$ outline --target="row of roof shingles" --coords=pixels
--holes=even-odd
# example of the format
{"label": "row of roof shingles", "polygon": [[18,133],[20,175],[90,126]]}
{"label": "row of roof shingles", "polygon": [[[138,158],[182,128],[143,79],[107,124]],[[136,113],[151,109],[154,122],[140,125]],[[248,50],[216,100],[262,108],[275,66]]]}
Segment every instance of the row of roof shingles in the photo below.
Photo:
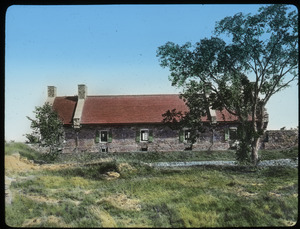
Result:
{"label": "row of roof shingles", "polygon": [[85,102],[84,109],[82,117],[82,124],[88,124],[97,123],[101,124],[116,123],[120,124],[123,123],[157,123],[161,122],[163,118],[162,115],[164,113],[169,109],[177,108],[177,110],[182,108],[187,109],[183,102],[177,95],[143,95],[139,96],[88,96]]}
{"label": "row of roof shingles", "polygon": [[238,119],[238,117],[231,114],[226,110],[224,108],[222,111],[218,110],[216,110],[216,116],[217,122],[228,122],[237,121]]}
{"label": "row of roof shingles", "polygon": [[72,124],[72,121],[76,106],[77,102],[77,96],[69,96],[65,97],[56,97],[53,104],[53,108],[58,114],[61,119],[65,125]]}
{"label": "row of roof shingles", "polygon": [[[175,110],[184,112],[188,110],[188,109],[184,102],[180,99],[178,95],[172,95],[141,95],[107,96],[88,96],[85,101],[82,114],[81,124],[118,124],[141,123],[161,123],[163,119],[162,113],[163,114],[168,110]],[[65,124],[72,124],[72,121],[76,106],[77,100],[77,96],[71,96],[67,97],[56,97],[52,107],[56,110]],[[220,111],[216,110],[217,122],[228,122],[237,121],[237,117],[224,110]],[[202,117],[202,121],[209,121],[206,117]]]}

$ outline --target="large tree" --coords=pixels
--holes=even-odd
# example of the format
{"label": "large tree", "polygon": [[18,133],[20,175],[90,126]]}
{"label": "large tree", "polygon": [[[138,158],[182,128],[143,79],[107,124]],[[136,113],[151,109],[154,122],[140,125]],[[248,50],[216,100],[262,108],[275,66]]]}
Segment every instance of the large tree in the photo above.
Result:
{"label": "large tree", "polygon": [[33,119],[27,116],[27,117],[31,122],[31,127],[33,131],[31,134],[27,134],[27,139],[39,139],[39,143],[40,145],[49,147],[50,150],[49,155],[54,156],[58,153],[58,148],[62,146],[64,134],[63,124],[57,113],[53,110],[51,105],[49,103],[45,103],[42,107],[36,107],[34,111],[35,115],[35,119]]}
{"label": "large tree", "polygon": [[[240,139],[245,150],[250,145],[252,163],[257,164],[260,139],[266,129],[265,121],[266,117],[265,106],[274,94],[288,87],[290,83],[298,78],[298,17],[296,11],[291,11],[287,5],[267,5],[259,9],[258,13],[254,15],[239,13],[233,16],[227,17],[216,23],[215,32],[215,37],[202,39],[193,46],[189,43],[179,45],[169,42],[158,48],[157,53],[162,67],[168,67],[171,73],[169,77],[173,85],[182,88],[182,95],[190,109],[186,115],[194,119],[203,115],[210,117],[209,108],[218,109],[225,109],[230,113],[237,116],[241,123]],[[220,37],[225,34],[229,36],[226,41]],[[172,116],[178,116],[173,110]]]}

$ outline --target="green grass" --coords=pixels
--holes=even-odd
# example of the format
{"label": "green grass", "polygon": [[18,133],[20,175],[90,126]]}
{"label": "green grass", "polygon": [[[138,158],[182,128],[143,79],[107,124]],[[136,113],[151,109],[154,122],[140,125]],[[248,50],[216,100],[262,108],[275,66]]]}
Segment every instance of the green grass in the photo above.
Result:
{"label": "green grass", "polygon": [[[115,153],[79,153],[75,155],[69,154],[64,154],[60,155],[57,161],[74,162],[85,162],[102,158],[112,158],[119,162],[125,162],[138,163],[143,162],[147,163],[160,162],[192,161],[207,161],[218,160],[231,161],[236,159],[235,151],[231,150],[225,151],[194,151],[172,152],[137,152]],[[298,157],[298,148],[291,148],[293,149],[271,150],[259,150],[259,156],[260,160],[265,160],[280,159],[289,158],[294,159]]]}
{"label": "green grass", "polygon": [[28,160],[41,161],[45,162],[46,163],[52,162],[50,158],[45,154],[43,154],[35,150],[26,144],[18,142],[8,142],[10,143],[5,143],[5,155],[21,154],[19,155],[28,159]]}
{"label": "green grass", "polygon": [[[18,227],[26,226],[45,227],[108,227],[112,226],[121,227],[262,227],[289,226],[296,223],[298,214],[298,168],[282,167],[256,168],[250,167],[202,166],[189,168],[157,169],[151,168],[140,163],[141,157],[136,154],[124,155],[114,161],[91,165],[71,167],[59,170],[39,170],[30,172],[32,179],[14,182],[11,186],[13,201],[11,205],[6,205],[5,212],[6,222],[9,226]],[[295,157],[297,149],[287,151],[265,151],[260,154],[269,159],[285,157],[287,154],[290,158]],[[122,202],[114,202],[113,196],[126,196],[129,200],[138,202],[140,210],[122,207]],[[216,159],[214,153],[210,154],[193,152],[184,152],[186,159],[203,159],[207,158]],[[160,155],[153,153],[147,153],[145,161],[152,160],[156,161],[173,159],[173,155],[169,154]],[[121,173],[120,178],[113,180],[105,180],[103,174],[109,171],[116,171]],[[126,162],[135,168],[134,172],[120,170],[118,166]],[[222,155],[230,160],[231,151]],[[91,160],[86,157],[81,160],[85,162]]]}
{"label": "green grass", "polygon": [[39,156],[40,153],[34,150],[27,145],[23,143],[17,142],[12,142],[10,143],[5,143],[5,155],[10,155],[18,153],[22,154],[22,156],[26,157],[31,160]]}
{"label": "green grass", "polygon": [[[12,205],[6,207],[6,222],[11,226],[22,226],[25,220],[41,217],[46,218],[53,215],[62,219],[65,224],[72,227],[88,226],[93,227],[101,226],[101,221],[95,215],[91,214],[89,209],[94,206],[108,213],[114,220],[117,226],[122,227],[127,225],[126,220],[130,219],[132,225],[140,225],[154,227],[224,227],[247,226],[251,227],[260,226],[284,226],[297,221],[298,191],[297,179],[298,175],[297,169],[280,167],[262,169],[249,172],[223,168],[218,169],[212,168],[199,167],[173,170],[154,170],[149,174],[145,175],[128,177],[110,181],[98,179],[90,179],[76,176],[56,176],[49,172],[39,175],[33,180],[13,184],[14,200]],[[98,202],[103,198],[114,194],[124,194],[131,199],[139,199],[142,211],[136,211],[120,209],[108,202]],[[45,198],[61,200],[60,204],[43,203],[29,199],[25,195],[36,196],[41,196]],[[46,221],[36,226],[47,226]],[[79,206],[75,205],[73,201],[79,201]],[[90,189],[89,195],[84,194]],[[21,216],[17,213],[23,212]]]}
{"label": "green grass", "polygon": [[287,149],[275,150],[261,150],[259,151],[260,159],[263,160],[281,159],[288,158],[292,159],[296,159],[298,156],[298,147],[294,147],[296,148]]}
{"label": "green grass", "polygon": [[112,154],[116,159],[120,160],[129,161],[127,160],[136,161],[141,161],[149,163],[154,162],[158,162],[181,161],[191,161],[214,160],[231,160],[235,158],[235,154],[234,151],[212,151],[208,152],[204,151],[203,152],[191,151],[185,151],[181,152],[149,152],[127,153],[112,153]]}

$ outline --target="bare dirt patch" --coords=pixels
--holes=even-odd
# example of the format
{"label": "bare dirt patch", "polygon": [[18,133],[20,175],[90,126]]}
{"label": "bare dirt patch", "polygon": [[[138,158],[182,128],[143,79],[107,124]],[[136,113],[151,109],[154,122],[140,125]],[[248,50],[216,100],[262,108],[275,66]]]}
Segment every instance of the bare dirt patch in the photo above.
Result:
{"label": "bare dirt patch", "polygon": [[104,174],[105,179],[108,180],[112,180],[116,179],[120,177],[120,174],[117,172],[106,172],[108,173]]}
{"label": "bare dirt patch", "polygon": [[141,200],[128,198],[125,194],[114,194],[116,195],[111,195],[107,197],[103,198],[98,201],[99,203],[103,202],[107,202],[116,208],[122,209],[123,210],[127,210],[140,211],[141,209],[140,201]]}
{"label": "bare dirt patch", "polygon": [[20,156],[19,154],[15,154],[11,155],[5,155],[5,172],[11,173],[12,172],[25,172],[29,171],[42,169],[55,170],[63,169],[71,166],[75,166],[72,164],[58,164],[44,165],[40,165],[36,164],[32,161]]}
{"label": "bare dirt patch", "polygon": [[56,204],[60,202],[59,200],[47,197],[42,196],[28,195],[23,195],[27,198],[32,200],[36,202],[43,202],[49,204]]}
{"label": "bare dirt patch", "polygon": [[125,163],[119,163],[118,166],[118,170],[122,173],[127,172],[131,173],[129,172],[135,172],[138,170],[130,165],[131,164]]}
{"label": "bare dirt patch", "polygon": [[[51,170],[59,170],[63,169],[80,165],[85,165],[84,163],[80,164],[76,163],[60,164],[48,164],[40,165],[36,164],[32,161],[20,156],[19,154],[14,154],[12,155],[5,155],[5,172],[9,173],[14,172],[25,172],[29,171],[42,169]],[[99,161],[99,160],[88,164],[93,164],[102,163],[107,161],[109,160],[103,160]]]}
{"label": "bare dirt patch", "polygon": [[71,200],[69,199],[61,200],[47,197],[38,195],[27,195],[23,194],[21,195],[27,198],[36,202],[42,203],[53,204],[59,204],[63,202],[70,202],[76,204],[74,205],[78,205],[82,202],[80,201]]}
{"label": "bare dirt patch", "polygon": [[25,158],[20,157],[20,155],[18,154],[14,154],[12,155],[5,155],[5,171],[8,172],[24,172],[26,171],[40,169],[40,166],[35,164],[31,161],[30,161]]}

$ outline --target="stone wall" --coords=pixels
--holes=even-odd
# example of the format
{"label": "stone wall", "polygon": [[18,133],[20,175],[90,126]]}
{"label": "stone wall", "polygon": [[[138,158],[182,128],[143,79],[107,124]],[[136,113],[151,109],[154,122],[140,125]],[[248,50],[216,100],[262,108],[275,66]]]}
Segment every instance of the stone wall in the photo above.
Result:
{"label": "stone wall", "polygon": [[[178,130],[174,130],[164,125],[123,125],[115,126],[86,125],[77,130],[70,127],[65,127],[65,138],[66,140],[63,152],[70,153],[79,151],[96,152],[103,152],[107,150],[109,152],[134,152],[146,150],[159,152],[178,151],[190,150],[190,144],[180,141]],[[199,138],[192,148],[193,151],[206,150],[227,150],[229,147],[229,142],[225,140],[225,128],[229,126],[219,125],[213,129],[206,127],[204,132],[200,134]],[[140,129],[146,129],[151,130],[153,138],[151,142],[136,142],[136,136]],[[96,131],[106,130],[111,132],[112,138],[112,142],[103,143],[95,141]]]}
{"label": "stone wall", "polygon": [[262,148],[267,149],[283,149],[298,146],[298,130],[270,130],[266,132],[264,139]]}

